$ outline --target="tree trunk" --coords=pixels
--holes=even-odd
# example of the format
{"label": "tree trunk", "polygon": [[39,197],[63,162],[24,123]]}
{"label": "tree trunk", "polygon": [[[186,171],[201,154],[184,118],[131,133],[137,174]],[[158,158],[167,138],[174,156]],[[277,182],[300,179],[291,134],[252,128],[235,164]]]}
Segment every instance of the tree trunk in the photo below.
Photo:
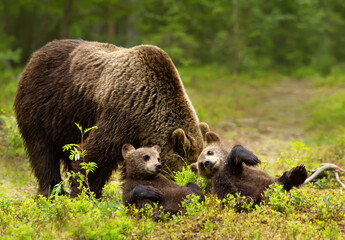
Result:
{"label": "tree trunk", "polygon": [[69,38],[69,31],[71,23],[71,18],[73,6],[73,0],[68,0],[64,2],[63,15],[61,26],[61,33],[60,35],[61,39],[65,39]]}
{"label": "tree trunk", "polygon": [[239,33],[238,14],[238,1],[236,0],[232,0],[233,9],[232,13],[233,17],[233,25],[234,39],[235,45],[234,64],[234,72],[237,76],[238,73],[240,61],[240,50],[239,37]]}

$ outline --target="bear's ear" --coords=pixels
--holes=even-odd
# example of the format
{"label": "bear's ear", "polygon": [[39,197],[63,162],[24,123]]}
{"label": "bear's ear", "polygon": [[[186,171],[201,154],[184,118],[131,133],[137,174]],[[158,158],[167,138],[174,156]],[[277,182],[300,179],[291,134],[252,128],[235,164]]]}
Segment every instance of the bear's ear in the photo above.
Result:
{"label": "bear's ear", "polygon": [[210,131],[206,133],[205,136],[207,144],[215,143],[216,142],[220,142],[220,138],[219,137],[216,133]]}
{"label": "bear's ear", "polygon": [[200,122],[202,123],[199,123],[199,127],[201,131],[204,141],[206,141],[206,133],[210,131],[208,124],[204,122]]}
{"label": "bear's ear", "polygon": [[190,164],[190,169],[193,171],[191,172],[197,173],[198,171],[198,166],[197,162]]}
{"label": "bear's ear", "polygon": [[131,152],[132,152],[136,149],[130,144],[124,144],[122,147],[122,155],[124,159],[128,159],[129,156]]}
{"label": "bear's ear", "polygon": [[175,150],[176,151],[181,154],[182,152],[183,154],[184,149],[188,149],[190,146],[190,144],[187,138],[183,129],[179,128],[175,130],[174,130],[171,137]]}
{"label": "bear's ear", "polygon": [[161,149],[159,145],[154,145],[152,148],[155,150],[160,154],[161,153]]}

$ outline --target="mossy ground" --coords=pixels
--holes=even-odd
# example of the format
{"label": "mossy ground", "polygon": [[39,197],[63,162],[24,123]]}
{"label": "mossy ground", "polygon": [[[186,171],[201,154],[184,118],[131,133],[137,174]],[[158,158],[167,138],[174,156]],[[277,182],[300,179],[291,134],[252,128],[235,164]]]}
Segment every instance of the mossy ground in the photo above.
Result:
{"label": "mossy ground", "polygon": [[[0,235],[2,239],[174,239],[345,239],[345,192],[332,177],[329,181],[321,179],[291,191],[291,194],[284,194],[275,186],[270,191],[270,199],[266,204],[259,207],[246,206],[243,212],[236,212],[233,207],[235,200],[231,197],[223,204],[213,196],[207,194],[205,203],[200,204],[192,197],[185,203],[186,209],[183,215],[170,218],[163,216],[160,221],[153,221],[150,216],[152,209],[141,212],[124,208],[121,202],[121,190],[118,173],[113,174],[112,181],[104,187],[104,197],[100,200],[91,200],[83,194],[80,198],[72,199],[65,196],[57,197],[52,201],[36,197],[36,182],[33,176],[16,128],[11,107],[16,84],[12,81],[2,82],[0,93],[2,97],[0,107],[3,111],[0,121]],[[236,143],[242,144],[258,155],[262,162],[261,167],[274,177],[298,164],[303,164],[309,169],[318,168],[322,162],[335,163],[344,169],[345,157],[345,132],[343,124],[345,119],[345,106],[344,83],[339,80],[331,81],[333,77],[304,80],[296,80],[270,74],[269,77],[235,76],[227,74],[225,70],[214,70],[208,67],[201,69],[180,69],[180,74],[185,84],[186,89],[201,120],[209,123],[211,130],[220,134],[229,148]],[[195,178],[202,187],[203,181],[187,169],[183,173],[176,174],[176,180],[180,184]],[[341,180],[345,183],[345,174],[340,174]]]}

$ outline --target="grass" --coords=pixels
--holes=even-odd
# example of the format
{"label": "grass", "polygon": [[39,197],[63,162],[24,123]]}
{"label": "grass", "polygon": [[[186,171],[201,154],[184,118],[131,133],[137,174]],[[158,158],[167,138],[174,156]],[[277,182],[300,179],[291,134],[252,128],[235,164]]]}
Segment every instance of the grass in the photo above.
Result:
{"label": "grass", "polygon": [[[104,187],[104,197],[99,200],[90,199],[84,194],[74,199],[64,196],[58,196],[52,201],[36,197],[36,181],[31,172],[14,120],[12,107],[17,78],[17,72],[7,73],[6,81],[0,78],[2,98],[0,102],[1,115],[0,124],[0,239],[192,239],[345,239],[345,192],[334,179],[321,178],[298,189],[294,189],[288,194],[283,194],[277,186],[272,186],[268,193],[270,197],[266,204],[255,207],[248,205],[241,214],[234,210],[235,199],[231,196],[222,203],[214,196],[207,194],[205,203],[200,204],[194,196],[186,200],[184,214],[170,218],[164,215],[159,222],[151,220],[152,208],[142,211],[128,210],[121,203],[121,190],[118,173],[114,174],[111,182]],[[285,171],[298,164],[303,164],[309,169],[318,168],[322,162],[331,162],[344,168],[345,156],[345,134],[343,126],[345,92],[339,87],[343,83],[337,78],[329,83],[326,78],[299,81],[272,75],[268,77],[234,76],[227,73],[226,69],[218,69],[213,66],[202,68],[191,68],[179,69],[182,79],[201,120],[209,123],[212,130],[218,132],[229,147],[235,143],[241,143],[256,153],[263,162],[260,167],[274,177],[281,175]],[[180,185],[192,181],[205,188],[205,180],[197,176],[187,167],[182,172],[176,173],[175,178]],[[341,174],[341,179],[345,183],[345,177]]]}

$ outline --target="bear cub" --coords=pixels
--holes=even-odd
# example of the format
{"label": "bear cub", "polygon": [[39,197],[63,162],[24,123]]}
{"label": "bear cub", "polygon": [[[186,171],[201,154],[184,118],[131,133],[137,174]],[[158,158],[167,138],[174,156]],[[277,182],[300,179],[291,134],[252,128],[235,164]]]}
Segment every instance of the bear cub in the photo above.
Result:
{"label": "bear cub", "polygon": [[136,208],[140,209],[146,204],[158,203],[158,206],[162,206],[164,210],[173,214],[176,214],[182,210],[180,204],[186,197],[188,195],[193,193],[200,196],[199,201],[204,201],[205,197],[200,187],[193,183],[189,183],[185,186],[181,186],[173,182],[160,174],[162,167],[159,154],[161,150],[159,146],[156,145],[150,148],[146,147],[135,149],[131,144],[124,144],[122,148],[122,154],[126,164],[126,173],[123,186],[123,202],[125,206],[134,204]]}
{"label": "bear cub", "polygon": [[206,135],[207,146],[200,155],[197,163],[190,166],[195,170],[195,169],[203,176],[210,180],[210,191],[212,194],[216,194],[219,199],[223,199],[229,194],[235,195],[239,193],[243,197],[255,204],[257,204],[264,200],[264,192],[271,184],[276,183],[283,185],[283,189],[287,191],[294,187],[297,187],[304,183],[304,182],[307,177],[307,171],[303,165],[296,166],[289,171],[286,171],[282,176],[275,180],[264,171],[255,167],[260,161],[254,154],[242,146],[240,145],[233,147],[229,153],[221,142],[217,134],[209,131]]}

